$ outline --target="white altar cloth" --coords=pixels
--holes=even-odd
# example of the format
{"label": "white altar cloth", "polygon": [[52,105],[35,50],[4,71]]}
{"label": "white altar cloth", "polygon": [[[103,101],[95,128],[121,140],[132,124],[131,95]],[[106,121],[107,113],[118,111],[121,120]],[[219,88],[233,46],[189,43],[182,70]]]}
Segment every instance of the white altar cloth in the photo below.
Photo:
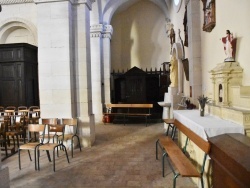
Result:
{"label": "white altar cloth", "polygon": [[207,141],[207,138],[227,133],[239,133],[244,134],[244,126],[239,124],[234,123],[208,114],[205,114],[203,118],[200,115],[200,111],[198,110],[176,110],[172,113],[174,114],[174,118],[190,129],[205,140]]}

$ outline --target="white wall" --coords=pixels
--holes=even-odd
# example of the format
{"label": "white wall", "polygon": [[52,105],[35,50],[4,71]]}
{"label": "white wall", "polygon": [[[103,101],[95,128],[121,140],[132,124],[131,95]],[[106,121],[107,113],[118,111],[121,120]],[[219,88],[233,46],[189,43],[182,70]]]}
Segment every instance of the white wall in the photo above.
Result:
{"label": "white wall", "polygon": [[[209,72],[212,69],[219,63],[222,63],[226,57],[224,53],[223,44],[221,38],[225,36],[227,29],[231,31],[237,39],[236,61],[240,63],[240,65],[244,70],[243,75],[243,79],[242,86],[250,85],[250,68],[248,60],[249,55],[249,50],[247,46],[250,42],[250,36],[248,32],[250,27],[250,23],[248,19],[250,13],[248,9],[250,6],[250,1],[246,0],[243,0],[240,2],[233,0],[221,0],[216,2],[216,25],[214,29],[210,32],[206,32],[202,30],[204,16],[202,1],[199,1],[200,5],[200,16],[201,49],[202,82],[202,91],[206,96],[212,97],[213,90],[212,85],[211,76]],[[181,36],[184,41],[183,21],[185,9],[185,2],[183,1],[180,11],[177,13],[173,8],[170,12],[170,17],[171,21],[174,25],[175,32],[176,31],[181,28]],[[189,96],[189,82],[184,80],[184,95]],[[186,46],[185,49],[186,57],[189,58],[188,49]],[[174,6],[172,2],[172,7]],[[190,0],[190,2],[194,0]]]}
{"label": "white wall", "polygon": [[160,68],[163,62],[169,61],[169,56],[170,50],[169,39],[167,36],[165,26],[166,21],[163,13],[161,9],[154,4],[149,1],[140,1],[122,12],[115,14],[111,20],[111,24],[114,30],[113,35],[111,41],[111,63],[112,67],[111,70],[127,70],[134,66],[145,69],[156,68]]}
{"label": "white wall", "polygon": [[[234,1],[236,0],[221,0],[216,2],[216,25],[214,29],[210,33],[202,31],[201,36],[202,41],[201,42],[202,46],[201,51],[201,55],[203,74],[202,78],[204,93],[209,96],[212,96],[212,92],[213,90],[209,72],[212,69],[216,66],[216,64],[224,62],[225,57],[226,58],[223,47],[223,43],[221,42],[221,38],[226,36],[226,30],[230,30],[234,35],[237,39],[236,61],[240,63],[240,66],[244,69],[243,74],[243,85],[246,86],[246,85],[250,86],[250,81],[249,50],[248,45],[250,42],[250,34],[249,36],[250,23],[248,19],[250,15],[249,9],[250,5],[250,1],[248,0]],[[201,19],[201,23],[203,24],[203,19]]]}
{"label": "white wall", "polygon": [[0,39],[1,39],[0,43],[12,43],[25,42],[33,45],[37,45],[37,31],[36,27],[37,19],[37,12],[36,14],[37,9],[36,5],[33,3],[23,3],[25,4],[20,4],[2,5],[2,10],[0,18]]}

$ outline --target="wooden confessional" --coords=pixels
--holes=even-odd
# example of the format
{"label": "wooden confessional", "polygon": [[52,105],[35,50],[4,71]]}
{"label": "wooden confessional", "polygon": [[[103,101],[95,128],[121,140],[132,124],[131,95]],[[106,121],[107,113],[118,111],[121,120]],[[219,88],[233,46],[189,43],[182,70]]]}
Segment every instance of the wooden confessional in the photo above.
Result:
{"label": "wooden confessional", "polygon": [[146,103],[152,103],[154,106],[152,110],[152,119],[162,119],[162,108],[157,102],[164,100],[164,94],[167,90],[170,83],[169,72],[167,71],[156,71],[158,70],[152,71],[153,70],[148,71],[144,71],[136,67],[134,67],[127,71],[128,72],[118,73],[120,71],[111,73],[111,103],[127,103],[131,104]]}

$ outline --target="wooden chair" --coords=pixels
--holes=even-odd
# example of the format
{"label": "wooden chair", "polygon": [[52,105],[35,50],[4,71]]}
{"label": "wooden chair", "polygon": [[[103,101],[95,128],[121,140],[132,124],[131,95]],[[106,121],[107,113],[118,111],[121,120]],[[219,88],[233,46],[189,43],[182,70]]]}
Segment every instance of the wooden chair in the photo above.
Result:
{"label": "wooden chair", "polygon": [[58,118],[42,118],[41,120],[42,124],[47,124],[45,125],[52,124],[57,124],[58,122]]}
{"label": "wooden chair", "polygon": [[7,110],[14,110],[15,112],[16,108],[15,106],[8,106],[4,109]]}
{"label": "wooden chair", "polygon": [[[38,120],[40,117],[40,107],[38,106],[30,106],[28,110],[29,110],[29,116],[30,122],[37,122],[38,124]],[[39,115],[38,117],[38,112],[35,110],[39,110]]]}
{"label": "wooden chair", "polygon": [[19,145],[18,152],[19,168],[21,171],[21,164],[20,151],[23,150],[27,150],[29,155],[30,161],[32,161],[31,155],[30,154],[30,150],[34,151],[35,166],[35,170],[37,170],[37,160],[36,162],[37,157],[36,155],[37,151],[36,150],[39,145],[43,144],[44,140],[45,131],[46,125],[42,124],[29,124],[28,127],[28,141],[27,143],[20,146]]}
{"label": "wooden chair", "polygon": [[2,106],[0,106],[0,116],[3,116],[4,114],[4,107]]}
{"label": "wooden chair", "polygon": [[27,106],[18,106],[17,110],[18,108],[18,112],[20,110],[27,110]]}
{"label": "wooden chair", "polygon": [[[6,125],[7,125],[4,121],[3,119],[3,122],[1,118],[0,125],[0,145],[2,148],[3,146],[5,151],[5,155],[4,159],[5,158],[8,156],[7,147],[6,132],[6,128],[7,130]],[[1,158],[0,160],[2,160]]]}
{"label": "wooden chair", "polygon": [[[78,130],[78,120],[76,118],[72,118],[66,119],[67,118],[62,118],[62,124],[63,124],[67,127],[65,128],[69,133],[64,134],[64,141],[72,140],[71,141],[71,154],[73,159],[73,149],[74,139],[76,136],[80,150],[81,152],[81,148],[80,139],[77,132]],[[59,141],[60,140],[63,138],[59,137]]]}
{"label": "wooden chair", "polygon": [[19,137],[22,137],[23,139],[23,141],[25,144],[26,130],[24,126],[25,124],[25,120],[24,116],[20,115],[15,115],[12,117],[13,116],[9,116],[13,118],[13,122],[11,119],[9,124],[9,121],[8,124],[8,130],[6,132],[6,136],[9,143],[9,137],[12,137],[14,144],[14,148],[15,146],[15,137],[17,141],[17,147],[19,147]]}
{"label": "wooden chair", "polygon": [[[38,153],[38,170],[40,170],[40,160],[39,162],[40,155],[40,151],[43,150],[49,151],[53,151],[53,169],[55,173],[55,150],[60,148],[61,146],[65,152],[68,163],[69,163],[69,159],[68,157],[67,150],[63,143],[64,137],[64,135],[65,125],[61,124],[49,124],[48,127],[48,133],[49,135],[48,140],[49,138],[48,143],[41,145],[40,144],[37,148]],[[57,140],[60,135],[62,138],[61,142],[57,142],[59,141]],[[57,155],[59,158],[58,149],[57,151]],[[56,137],[56,142],[55,140]]]}
{"label": "wooden chair", "polygon": [[[42,118],[41,121],[41,123],[46,125],[53,124],[58,124],[58,118]],[[45,134],[45,138],[48,138],[48,134]]]}

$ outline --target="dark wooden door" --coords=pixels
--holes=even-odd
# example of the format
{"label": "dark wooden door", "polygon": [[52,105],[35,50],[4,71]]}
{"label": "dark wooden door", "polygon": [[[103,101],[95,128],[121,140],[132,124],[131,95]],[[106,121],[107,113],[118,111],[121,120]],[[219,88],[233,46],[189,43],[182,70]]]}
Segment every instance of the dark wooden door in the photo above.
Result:
{"label": "dark wooden door", "polygon": [[126,77],[126,102],[129,103],[145,103],[146,101],[146,92],[145,81],[145,77],[143,76],[130,76]]}
{"label": "dark wooden door", "polygon": [[37,57],[37,47],[28,44],[22,43],[18,43],[16,44],[1,44],[0,47],[0,106],[6,106],[39,106],[38,80]]}

